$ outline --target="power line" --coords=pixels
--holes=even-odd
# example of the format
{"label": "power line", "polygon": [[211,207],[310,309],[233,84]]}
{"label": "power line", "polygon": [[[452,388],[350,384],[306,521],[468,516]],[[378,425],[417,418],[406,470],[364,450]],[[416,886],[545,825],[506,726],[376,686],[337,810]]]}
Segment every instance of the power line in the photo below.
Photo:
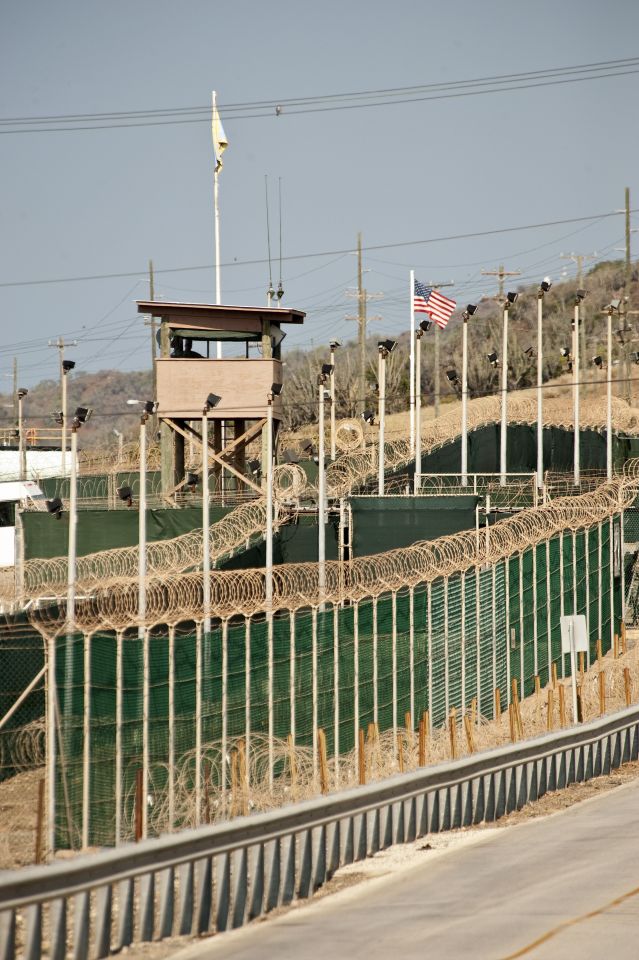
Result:
{"label": "power line", "polygon": [[[606,213],[534,223],[530,224],[414,240],[401,241],[383,244],[369,245],[363,248],[365,252],[431,244],[456,240],[472,239],[501,234],[603,219],[623,215],[624,211],[614,211]],[[32,286],[61,283],[66,283],[137,277],[142,270],[33,280],[0,282],[0,288]],[[290,255],[282,258],[285,262],[331,256],[340,256],[354,252],[350,248],[332,250]],[[200,265],[155,269],[155,274],[177,273],[212,269],[212,263]],[[258,259],[228,261],[220,265],[226,268],[233,267],[262,265],[268,262],[262,258]],[[630,213],[635,213],[638,209],[633,209]]]}
{"label": "power line", "polygon": [[[639,72],[639,57],[628,58],[463,80],[310,97],[248,102],[228,105],[219,111],[224,120],[253,119],[265,117],[361,108],[488,94],[626,75]],[[157,108],[148,110],[62,115],[26,116],[0,119],[0,126],[16,128],[0,130],[0,134],[58,132],[210,122],[210,105],[179,108]],[[59,126],[64,123],[72,123],[76,126]],[[28,126],[31,124],[47,124],[47,126]]]}

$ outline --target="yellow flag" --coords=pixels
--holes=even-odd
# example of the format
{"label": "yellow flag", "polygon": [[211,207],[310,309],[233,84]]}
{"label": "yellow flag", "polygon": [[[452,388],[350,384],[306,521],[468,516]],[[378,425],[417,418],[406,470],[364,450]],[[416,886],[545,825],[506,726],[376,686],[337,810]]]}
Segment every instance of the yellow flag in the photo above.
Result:
{"label": "yellow flag", "polygon": [[228,145],[228,141],[226,137],[216,105],[216,95],[214,91],[212,94],[212,134],[215,162],[215,172],[219,172],[222,168],[222,154]]}

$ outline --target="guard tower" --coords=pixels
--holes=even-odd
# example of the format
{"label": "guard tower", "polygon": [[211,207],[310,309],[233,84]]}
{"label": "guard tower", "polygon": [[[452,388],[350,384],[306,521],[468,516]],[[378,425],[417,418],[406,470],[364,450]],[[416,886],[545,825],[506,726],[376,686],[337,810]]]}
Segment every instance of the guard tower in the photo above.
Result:
{"label": "guard tower", "polygon": [[[202,412],[208,396],[213,393],[219,400],[209,413],[212,437],[209,441],[209,459],[214,461],[213,484],[219,485],[225,472],[232,477],[235,489],[262,491],[253,472],[246,468],[246,445],[261,438],[261,475],[266,476],[268,399],[272,385],[282,383],[281,345],[285,332],[281,325],[289,323],[303,324],[305,313],[287,309],[144,301],[138,301],[138,312],[159,321],[159,357],[155,359],[154,377],[160,425],[162,492],[168,498],[185,484],[185,440],[202,445],[201,423]],[[282,414],[281,396],[273,396],[274,450]],[[217,359],[217,342],[233,346],[242,355]]]}

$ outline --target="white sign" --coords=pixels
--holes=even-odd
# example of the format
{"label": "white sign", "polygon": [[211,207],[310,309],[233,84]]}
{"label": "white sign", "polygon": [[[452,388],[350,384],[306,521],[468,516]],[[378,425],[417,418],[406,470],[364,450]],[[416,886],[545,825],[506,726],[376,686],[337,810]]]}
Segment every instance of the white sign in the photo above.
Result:
{"label": "white sign", "polygon": [[561,616],[560,620],[561,628],[561,637],[562,653],[581,652],[588,652],[588,636],[585,615],[570,615],[568,616]]}

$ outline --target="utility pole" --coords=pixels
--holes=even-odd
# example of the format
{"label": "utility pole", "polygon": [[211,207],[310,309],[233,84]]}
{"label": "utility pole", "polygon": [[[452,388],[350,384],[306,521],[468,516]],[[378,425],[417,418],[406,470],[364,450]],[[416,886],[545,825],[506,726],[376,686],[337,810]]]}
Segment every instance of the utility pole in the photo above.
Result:
{"label": "utility pole", "polygon": [[18,419],[18,362],[17,357],[13,357],[13,404],[14,420],[17,425]]}
{"label": "utility pole", "polygon": [[358,414],[363,414],[366,408],[366,341],[367,313],[366,307],[369,300],[382,299],[383,293],[370,294],[363,288],[362,240],[361,233],[357,235],[357,255],[358,261],[357,274],[358,280],[357,291],[347,291],[347,296],[358,299],[358,309],[357,316],[348,315],[345,319],[358,321],[358,339],[359,367],[356,410]]}
{"label": "utility pole", "polygon": [[[579,254],[572,252],[568,254],[561,253],[559,259],[570,260],[577,265],[577,288],[582,289],[584,284],[583,274],[584,262],[591,260],[596,260],[598,255],[596,251],[588,254]],[[586,348],[586,340],[585,317],[583,310],[580,313],[580,351],[582,357],[586,357],[587,353]]]}
{"label": "utility pole", "polygon": [[632,404],[632,388],[630,374],[628,339],[625,335],[627,328],[627,319],[630,309],[631,260],[631,235],[630,212],[630,189],[626,186],[625,191],[625,295],[622,302],[624,306],[623,316],[624,346],[624,368],[625,386],[624,395],[628,403]]}
{"label": "utility pole", "polygon": [[521,271],[506,271],[503,264],[500,264],[497,269],[492,271],[482,270],[480,274],[487,276],[496,276],[498,279],[498,298],[501,302],[504,297],[504,278],[521,275]]}
{"label": "utility pole", "polygon": [[[63,478],[66,474],[66,436],[67,404],[67,391],[66,387],[67,381],[67,373],[64,362],[64,352],[65,348],[77,346],[77,339],[66,343],[60,335],[57,341],[48,343],[49,347],[57,348],[59,352],[62,415],[61,434],[61,474]],[[75,364],[70,360],[67,365],[71,369]]]}

